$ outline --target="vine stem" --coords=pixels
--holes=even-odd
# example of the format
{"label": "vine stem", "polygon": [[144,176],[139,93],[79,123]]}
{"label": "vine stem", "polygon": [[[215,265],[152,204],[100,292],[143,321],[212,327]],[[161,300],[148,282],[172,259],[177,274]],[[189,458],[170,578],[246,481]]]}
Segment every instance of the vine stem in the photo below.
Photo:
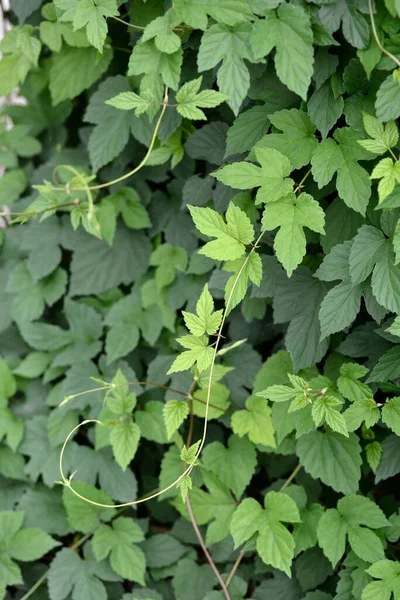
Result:
{"label": "vine stem", "polygon": [[392,59],[399,68],[400,66],[400,60],[386,49],[384,47],[381,42],[377,31],[374,17],[373,12],[373,7],[372,0],[368,0],[369,12],[371,23],[373,33],[376,43],[381,51],[386,55]]}
{"label": "vine stem", "polygon": [[[153,150],[160,126],[168,104],[168,88],[166,86],[161,111],[155,126],[150,144],[144,157],[140,163],[133,169],[129,172],[113,180],[93,186],[77,187],[69,188],[69,191],[92,191],[102,189],[118,183],[134,175],[145,166]],[[66,192],[65,186],[56,181],[57,187],[52,189]],[[55,170],[55,174],[59,170],[66,167],[66,165],[59,165]]]}
{"label": "vine stem", "polygon": [[[245,552],[240,552],[227,578],[226,583],[226,587],[228,587],[232,580],[241,562],[245,555]],[[279,491],[281,492],[285,490],[296,476],[303,466],[299,463],[290,475],[285,481],[281,487]]]}
{"label": "vine stem", "polygon": [[205,544],[194,515],[188,493],[186,497],[186,503],[189,515],[195,532],[201,547],[218,581],[225,596],[226,600],[231,600],[229,593],[227,589],[227,585],[223,580]]}
{"label": "vine stem", "polygon": [[189,465],[178,478],[165,488],[144,498],[129,502],[118,504],[105,504],[96,502],[85,497],[71,487],[71,482],[73,475],[68,479],[63,472],[63,457],[69,440],[80,427],[90,423],[104,424],[99,421],[94,419],[89,419],[84,421],[79,424],[70,432],[65,440],[60,453],[59,466],[61,478],[60,484],[68,487],[73,494],[87,503],[103,508],[119,508],[137,505],[159,496],[176,486],[183,478],[190,474],[204,446],[207,434],[208,418],[210,403],[213,372],[219,344],[222,338],[222,330],[229,312],[230,305],[239,280],[252,254],[258,246],[264,232],[262,231],[244,261],[236,276],[231,290],[227,300],[214,346],[214,350],[210,368],[205,409],[204,425],[202,437],[197,451],[192,464]]}

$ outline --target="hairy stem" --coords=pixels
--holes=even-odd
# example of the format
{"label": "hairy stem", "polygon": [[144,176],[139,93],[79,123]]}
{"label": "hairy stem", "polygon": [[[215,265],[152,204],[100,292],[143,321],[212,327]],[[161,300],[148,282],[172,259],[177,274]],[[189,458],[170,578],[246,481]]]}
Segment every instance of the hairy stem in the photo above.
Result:
{"label": "hairy stem", "polygon": [[225,596],[226,600],[231,600],[227,587],[220,574],[206,546],[196,521],[192,508],[188,493],[186,497],[186,503],[189,515],[195,532],[201,547],[218,581]]}
{"label": "hairy stem", "polygon": [[378,34],[376,27],[373,11],[373,7],[372,0],[368,0],[369,12],[371,23],[373,33],[376,43],[381,51],[386,55],[392,59],[399,68],[400,66],[400,60],[394,55],[385,49],[380,40]]}
{"label": "hairy stem", "polygon": [[[226,587],[228,587],[234,576],[241,562],[245,555],[245,552],[240,552],[230,572],[226,581]],[[296,476],[303,466],[299,463],[297,466],[285,481],[281,487],[279,491],[284,491],[289,485]]]}

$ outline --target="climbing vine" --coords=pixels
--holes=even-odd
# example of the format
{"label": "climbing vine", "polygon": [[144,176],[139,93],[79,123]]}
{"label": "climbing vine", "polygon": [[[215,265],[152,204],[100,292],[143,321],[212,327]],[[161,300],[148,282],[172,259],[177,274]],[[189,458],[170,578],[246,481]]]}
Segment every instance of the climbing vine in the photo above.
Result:
{"label": "climbing vine", "polygon": [[158,600],[165,598],[209,600],[275,597],[304,600],[399,600],[399,499],[396,490],[400,450],[399,325],[400,321],[399,214],[400,19],[396,2],[363,0],[285,2],[278,0],[150,0],[12,0],[8,16],[13,26],[0,43],[0,94],[9,95],[18,85],[24,104],[3,106],[1,119],[0,248],[0,598],[28,598],[38,593],[53,600],[75,599]]}

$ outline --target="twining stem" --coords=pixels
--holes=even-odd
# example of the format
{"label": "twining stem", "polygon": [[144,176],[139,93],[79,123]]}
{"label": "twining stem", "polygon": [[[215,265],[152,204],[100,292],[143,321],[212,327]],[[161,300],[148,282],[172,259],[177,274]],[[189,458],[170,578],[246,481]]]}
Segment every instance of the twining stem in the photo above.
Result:
{"label": "twining stem", "polygon": [[218,581],[225,596],[226,600],[231,600],[227,587],[220,574],[205,544],[194,515],[188,493],[186,497],[186,503],[189,515],[195,532],[201,547]]}
{"label": "twining stem", "polygon": [[393,60],[398,67],[400,67],[400,60],[386,49],[385,49],[380,40],[376,27],[373,11],[373,7],[372,0],[368,0],[369,12],[371,23],[373,34],[377,45],[382,52]]}
{"label": "twining stem", "polygon": [[[127,26],[128,27],[138,30],[144,31],[146,28],[143,26],[135,25],[123,20],[123,19],[113,16],[112,18],[117,21]],[[178,26],[173,28],[173,31],[183,31],[188,28],[183,26]]]}
{"label": "twining stem", "polygon": [[145,27],[136,25],[125,21],[119,17],[113,16],[112,18],[117,21],[127,26],[128,27],[138,30],[145,30]]}
{"label": "twining stem", "polygon": [[[118,183],[134,175],[145,166],[153,150],[161,123],[167,107],[168,101],[168,87],[166,87],[164,97],[160,114],[157,120],[150,144],[144,157],[140,163],[133,169],[129,172],[113,180],[100,184],[92,186],[86,186],[81,188],[77,187],[69,188],[69,191],[90,191],[102,189]],[[52,189],[66,192],[66,185],[57,184],[59,186]],[[65,165],[59,165],[56,169],[56,171],[65,167]]]}
{"label": "twining stem", "polygon": [[83,426],[92,423],[103,425],[100,421],[93,419],[86,420],[79,424],[70,432],[65,440],[60,453],[59,466],[61,477],[60,483],[68,487],[73,494],[87,503],[103,508],[121,508],[127,506],[133,506],[152,499],[161,495],[174,487],[185,477],[191,473],[203,449],[207,434],[208,418],[210,403],[213,372],[219,344],[222,338],[222,330],[225,323],[236,287],[243,272],[252,254],[256,249],[264,233],[262,231],[244,261],[236,276],[231,290],[226,303],[214,348],[213,356],[211,362],[208,383],[203,432],[198,449],[194,458],[193,463],[189,465],[177,479],[163,489],[145,498],[129,502],[118,504],[108,504],[96,502],[85,497],[71,487],[72,476],[68,479],[65,475],[63,469],[63,458],[67,444],[73,435]]}
{"label": "twining stem", "polygon": [[295,186],[295,192],[300,191],[302,188],[305,181],[311,173],[312,172],[312,168],[310,168],[306,173],[300,182],[300,183]]}
{"label": "twining stem", "polygon": [[[234,576],[241,562],[245,555],[245,552],[240,552],[230,572],[226,581],[226,587],[228,587]],[[281,492],[285,490],[296,476],[303,466],[299,463],[290,475],[285,481],[281,487],[279,491]]]}

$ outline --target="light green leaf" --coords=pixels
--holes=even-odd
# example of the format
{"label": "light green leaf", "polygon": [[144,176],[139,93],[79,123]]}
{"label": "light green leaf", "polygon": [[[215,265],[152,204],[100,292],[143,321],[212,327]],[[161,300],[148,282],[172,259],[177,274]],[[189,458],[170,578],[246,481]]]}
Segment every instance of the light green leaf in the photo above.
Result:
{"label": "light green leaf", "polygon": [[214,312],[214,304],[213,299],[208,290],[208,285],[206,284],[200,297],[196,305],[197,316],[191,313],[184,311],[182,313],[186,325],[192,334],[199,337],[205,334],[212,335],[216,333],[219,327],[222,317],[222,310]]}
{"label": "light green leaf", "polygon": [[204,336],[200,337],[196,337],[192,335],[188,335],[177,339],[178,342],[188,350],[180,354],[175,360],[169,370],[167,374],[186,370],[196,363],[200,372],[206,370],[211,364],[214,353],[213,348],[208,346],[208,339]]}
{"label": "light green leaf", "polygon": [[247,434],[250,440],[255,444],[260,444],[272,447],[276,447],[276,443],[274,437],[274,430],[271,418],[271,410],[266,400],[252,396],[246,400],[246,410],[235,411],[231,418],[231,424],[234,432],[241,437]]}
{"label": "light green leaf", "polygon": [[201,248],[200,253],[217,260],[234,260],[241,257],[245,252],[245,245],[251,243],[254,238],[254,230],[248,217],[242,210],[230,202],[226,215],[226,224],[221,216],[210,208],[201,208],[188,205],[191,215],[196,226],[200,232],[211,237],[215,237],[215,240],[206,244]]}
{"label": "light green leaf", "polygon": [[207,119],[201,108],[212,108],[217,106],[230,98],[226,95],[210,89],[199,91],[202,81],[202,77],[199,78],[185,83],[179,90],[176,95],[176,100],[178,104],[177,111],[182,117],[195,120],[200,119]]}
{"label": "light green leaf", "polygon": [[249,189],[255,187],[260,187],[257,193],[256,200],[256,204],[263,202],[273,202],[288,194],[292,191],[294,182],[288,176],[291,171],[291,166],[289,161],[283,154],[272,148],[256,148],[255,152],[257,160],[260,164],[261,168],[247,162],[236,163],[229,165],[213,174],[217,179],[225,184],[237,189]]}
{"label": "light green leaf", "polygon": [[113,424],[110,434],[110,440],[115,458],[118,463],[121,467],[124,472],[131,461],[132,461],[136,453],[140,437],[140,429],[135,423],[129,422],[120,422],[114,425]]}
{"label": "light green leaf", "polygon": [[185,401],[171,400],[165,403],[163,411],[166,428],[167,429],[168,439],[170,439],[173,435],[179,428],[189,414],[189,404]]}
{"label": "light green leaf", "polygon": [[369,583],[363,590],[361,598],[363,600],[390,600],[393,592],[395,600],[397,600],[400,583],[400,566],[398,562],[387,560],[380,560],[371,566],[367,571],[368,574],[379,580]]}
{"label": "light green leaf", "polygon": [[382,408],[382,420],[396,435],[400,435],[400,397],[393,397],[395,398],[388,399]]}

